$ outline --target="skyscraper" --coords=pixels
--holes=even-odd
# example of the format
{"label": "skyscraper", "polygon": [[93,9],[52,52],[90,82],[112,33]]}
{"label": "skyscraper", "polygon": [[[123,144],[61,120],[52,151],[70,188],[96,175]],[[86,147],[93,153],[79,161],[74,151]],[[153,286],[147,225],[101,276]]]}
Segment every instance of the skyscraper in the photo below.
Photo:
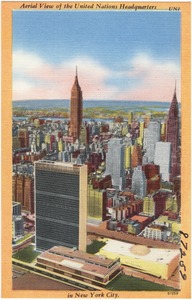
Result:
{"label": "skyscraper", "polygon": [[82,120],[82,112],[83,108],[82,101],[82,93],[81,88],[78,81],[77,68],[76,70],[76,74],[75,79],[71,92],[70,111],[70,135],[73,136],[74,139],[78,139],[80,135]]}
{"label": "skyscraper", "polygon": [[74,166],[73,164],[69,163],[46,161],[37,161],[35,164],[35,199],[36,229],[36,248],[40,250],[45,250],[57,245],[60,245],[72,248],[74,247],[84,251],[86,250],[86,229],[87,207],[87,166]]}
{"label": "skyscraper", "polygon": [[15,198],[17,199],[14,199],[18,202],[20,202],[23,206],[23,202],[24,188],[24,179],[25,181],[24,175],[20,174],[19,174],[17,178],[16,196]]}
{"label": "skyscraper", "polygon": [[158,192],[149,195],[143,199],[143,212],[145,215],[154,216],[155,216],[155,218],[159,217],[163,212],[163,211],[165,208],[165,202],[167,197],[169,193],[168,192],[160,191],[156,191]]}
{"label": "skyscraper", "polygon": [[126,168],[130,168],[131,166],[131,146],[130,145],[126,145],[125,147],[125,151],[124,164],[125,169]]}
{"label": "skyscraper", "polygon": [[112,178],[112,185],[116,188],[120,189],[121,190],[125,189],[126,181],[126,179],[124,165],[125,153],[124,155],[125,150],[125,146],[123,143],[123,139],[119,138],[113,138],[109,141],[108,146],[108,151],[106,155],[106,174],[110,174]]}
{"label": "skyscraper", "polygon": [[175,176],[179,175],[179,168],[178,157],[179,137],[179,122],[178,105],[176,93],[176,86],[175,88],[173,97],[169,111],[167,125],[167,142],[170,142],[171,144],[171,174],[170,179],[172,182],[172,180]]}
{"label": "skyscraper", "polygon": [[24,191],[23,208],[24,209],[31,212],[32,213],[34,213],[34,180],[33,176],[27,175],[25,176]]}
{"label": "skyscraper", "polygon": [[29,133],[27,129],[25,128],[20,128],[18,132],[18,137],[20,145],[20,147],[29,147]]}
{"label": "skyscraper", "polygon": [[145,129],[144,130],[144,142],[143,147],[146,152],[145,155],[147,158],[147,163],[151,163],[154,162],[155,147],[156,143],[156,142],[160,141],[160,123],[157,121],[150,121],[147,128]]}
{"label": "skyscraper", "polygon": [[156,145],[154,162],[155,164],[160,166],[160,173],[163,181],[169,181],[170,177],[170,170],[171,152],[171,143],[167,142],[157,142]]}
{"label": "skyscraper", "polygon": [[98,189],[94,188],[92,184],[89,184],[88,187],[88,217],[92,219],[92,218],[95,219],[102,221],[106,219],[106,208],[107,194],[106,190],[102,189]]}
{"label": "skyscraper", "polygon": [[134,145],[132,148],[133,150],[131,158],[132,168],[134,168],[140,165],[142,165],[142,149],[140,145]]}
{"label": "skyscraper", "polygon": [[140,197],[144,197],[146,194],[147,186],[147,182],[146,177],[143,171],[141,166],[138,166],[135,168],[134,169],[132,177],[132,185],[131,189],[134,194]]}

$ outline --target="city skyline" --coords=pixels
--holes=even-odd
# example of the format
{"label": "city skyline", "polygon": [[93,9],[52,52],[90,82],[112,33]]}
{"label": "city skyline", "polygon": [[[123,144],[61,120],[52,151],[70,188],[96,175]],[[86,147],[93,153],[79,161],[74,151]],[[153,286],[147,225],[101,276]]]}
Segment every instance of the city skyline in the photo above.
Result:
{"label": "city skyline", "polygon": [[[42,297],[47,293],[52,297],[76,297],[117,298],[141,295],[160,296],[190,297],[190,252],[188,248],[190,236],[189,220],[190,182],[189,161],[191,148],[188,133],[190,114],[190,25],[190,3],[171,3],[159,2],[155,3],[103,2],[86,3],[74,2],[9,2],[2,4],[2,141],[3,161],[2,196],[4,200],[2,204],[3,227],[2,270],[2,292],[5,297],[24,297],[30,293],[35,297]],[[83,109],[80,122],[72,123],[72,96],[75,73],[81,88]],[[67,173],[62,170],[64,165],[69,169],[86,167],[87,173],[79,182],[82,189],[78,189],[73,176],[66,180]],[[81,130],[78,138],[71,128],[71,124]],[[73,230],[82,223],[78,216],[84,220],[82,231]],[[45,166],[45,170],[36,170],[39,165]],[[83,243],[84,248],[79,245],[77,235]],[[77,202],[84,203],[87,209],[79,206]],[[108,268],[109,264],[115,269]]]}
{"label": "city skyline", "polygon": [[[90,288],[95,289],[104,287],[109,291],[111,283],[113,291],[115,286],[115,280],[121,280],[124,285],[118,284],[117,290],[127,290],[128,282],[131,274],[136,284],[138,276],[145,281],[146,272],[150,283],[158,279],[157,283],[168,288],[180,289],[179,271],[179,244],[181,236],[180,204],[181,200],[180,193],[181,176],[180,169],[180,158],[179,119],[176,89],[169,109],[168,120],[166,110],[161,114],[152,114],[137,112],[128,112],[126,121],[117,114],[113,121],[98,122],[91,119],[87,122],[82,122],[82,96],[84,92],[78,80],[77,69],[76,74],[71,90],[70,117],[67,121],[58,117],[54,120],[41,118],[43,114],[36,116],[32,110],[25,121],[13,120],[13,173],[12,190],[13,200],[21,203],[25,219],[22,220],[20,210],[18,216],[13,216],[13,232],[12,249],[17,251],[13,256],[13,271],[15,266],[23,266],[23,262],[20,258],[20,250],[17,246],[25,247],[24,240],[29,237],[29,228],[36,245],[29,245],[36,259],[25,266],[36,273],[41,273],[52,279],[56,278],[68,284],[74,284],[86,290]],[[168,140],[173,152],[169,153],[168,147],[164,148],[164,160],[158,165],[154,165],[156,150],[156,146],[160,141],[166,145]],[[154,248],[158,249],[158,257],[153,260]],[[115,239],[115,247],[111,247],[109,238]],[[166,181],[161,177],[164,170],[166,171]],[[33,177],[28,180],[29,174],[33,168]],[[161,286],[156,285],[156,290],[161,290]],[[164,284],[166,278],[170,280],[168,284]],[[162,253],[160,248],[165,248],[166,252]],[[177,281],[173,280],[173,276],[177,276]],[[162,150],[164,145],[159,145]],[[169,167],[171,163],[171,173]]]}
{"label": "city skyline", "polygon": [[39,12],[14,11],[13,16],[13,100],[44,99],[70,99],[71,82],[74,77],[76,64],[78,68],[78,73],[84,93],[84,100],[142,100],[167,102],[172,96],[173,87],[177,79],[177,94],[180,101],[180,13],[176,12],[131,12],[105,12],[85,11],[80,12],[74,11],[50,12],[37,11]]}

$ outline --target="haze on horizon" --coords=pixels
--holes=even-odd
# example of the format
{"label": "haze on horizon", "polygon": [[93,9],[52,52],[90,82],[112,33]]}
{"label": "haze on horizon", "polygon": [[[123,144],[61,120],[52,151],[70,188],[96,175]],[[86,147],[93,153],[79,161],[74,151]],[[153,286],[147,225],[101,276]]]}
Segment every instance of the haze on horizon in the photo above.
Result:
{"label": "haze on horizon", "polygon": [[86,11],[13,11],[13,100],[48,99],[70,99],[70,95],[75,76],[75,69],[78,65],[78,76],[84,100],[106,100],[159,101],[168,102],[172,99],[176,79],[177,83],[177,97],[180,102],[180,45],[181,41],[180,32],[180,21],[181,16],[179,12],[156,12]]}

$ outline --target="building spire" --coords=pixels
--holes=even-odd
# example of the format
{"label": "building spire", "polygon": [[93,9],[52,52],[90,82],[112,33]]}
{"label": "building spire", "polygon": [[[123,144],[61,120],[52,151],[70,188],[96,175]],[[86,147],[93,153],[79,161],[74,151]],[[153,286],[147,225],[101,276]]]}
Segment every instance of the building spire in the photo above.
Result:
{"label": "building spire", "polygon": [[74,82],[73,88],[80,88],[78,80],[78,69],[76,65],[75,77],[75,81]]}
{"label": "building spire", "polygon": [[170,109],[178,105],[177,102],[176,88],[176,83],[177,83],[175,79],[175,85],[173,97],[171,104]]}
{"label": "building spire", "polygon": [[177,81],[175,79],[175,85],[174,94],[176,97],[176,85]]}

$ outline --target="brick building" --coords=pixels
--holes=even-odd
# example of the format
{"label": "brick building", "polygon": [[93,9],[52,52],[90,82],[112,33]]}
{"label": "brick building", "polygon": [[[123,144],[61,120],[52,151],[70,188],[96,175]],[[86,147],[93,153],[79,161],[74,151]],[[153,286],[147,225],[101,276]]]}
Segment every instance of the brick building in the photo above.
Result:
{"label": "brick building", "polygon": [[152,164],[142,165],[142,170],[144,171],[147,181],[147,194],[151,194],[159,190],[161,185],[161,177],[159,171],[159,166],[157,165]]}
{"label": "brick building", "polygon": [[21,203],[22,207],[22,209],[28,211],[32,213],[34,213],[34,179],[32,175],[26,174],[22,174],[14,173],[12,177],[12,199],[13,201]]}

